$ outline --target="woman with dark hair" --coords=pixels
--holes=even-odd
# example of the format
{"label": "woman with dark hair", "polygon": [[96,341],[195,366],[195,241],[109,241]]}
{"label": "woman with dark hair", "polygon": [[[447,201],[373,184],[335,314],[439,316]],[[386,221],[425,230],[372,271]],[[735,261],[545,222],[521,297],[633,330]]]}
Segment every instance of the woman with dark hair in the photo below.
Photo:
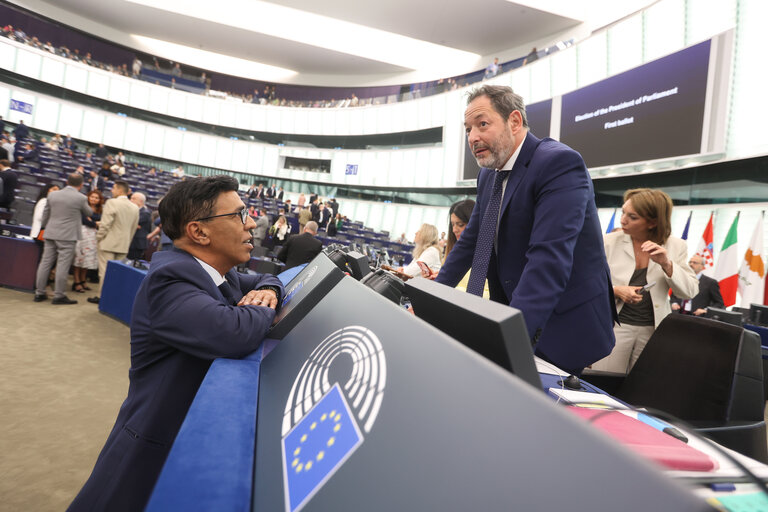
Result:
{"label": "woman with dark hair", "polygon": [[449,210],[449,231],[445,249],[444,262],[447,257],[465,229],[475,205],[475,201],[470,199],[466,199],[457,202],[452,205]]}
{"label": "woman with dark hair", "polygon": [[40,254],[41,256],[44,245],[43,239],[44,237],[44,232],[42,237],[39,237],[41,231],[44,227],[41,225],[44,211],[47,203],[47,197],[50,192],[61,190],[57,183],[50,183],[41,190],[34,208],[32,224],[30,231],[30,236],[36,243],[40,250]]}
{"label": "woman with dark hair", "polygon": [[661,190],[641,188],[628,190],[624,193],[621,221],[621,231],[605,235],[604,244],[619,315],[619,324],[614,326],[616,343],[610,355],[592,365],[592,369],[626,374],[634,365],[657,326],[671,311],[668,294],[670,288],[677,297],[691,300],[698,292],[698,279],[688,264],[688,249],[685,241],[671,236],[671,213],[673,205],[670,197]]}
{"label": "woman with dark hair", "polygon": [[102,194],[99,190],[92,190],[87,196],[89,206],[93,210],[93,214],[89,217],[83,217],[82,222],[82,234],[76,245],[75,256],[73,263],[73,285],[72,290],[79,293],[83,293],[90,289],[86,284],[86,277],[88,269],[98,269],[97,243],[96,234],[101,217],[105,200]]}
{"label": "woman with dark hair", "polygon": [[[449,232],[445,250],[444,263],[453,248],[460,238],[468,223],[475,205],[475,201],[470,199],[466,199],[457,202],[452,205],[449,210]],[[455,288],[466,292],[466,287],[470,276],[471,268]],[[483,298],[490,298],[489,289],[486,281],[483,293]]]}

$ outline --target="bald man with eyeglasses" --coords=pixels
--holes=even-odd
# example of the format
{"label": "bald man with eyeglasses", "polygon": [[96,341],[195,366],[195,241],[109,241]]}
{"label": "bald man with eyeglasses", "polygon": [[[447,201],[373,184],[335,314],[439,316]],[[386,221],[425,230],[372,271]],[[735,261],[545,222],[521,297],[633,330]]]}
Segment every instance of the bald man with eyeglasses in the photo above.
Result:
{"label": "bald man with eyeglasses", "polygon": [[670,298],[671,308],[673,312],[698,316],[705,315],[707,307],[724,308],[724,303],[719,286],[718,281],[703,274],[705,266],[704,261],[701,255],[696,254],[690,258],[688,263],[691,268],[696,274],[699,281],[699,292],[693,299],[687,300],[681,299],[672,294]]}

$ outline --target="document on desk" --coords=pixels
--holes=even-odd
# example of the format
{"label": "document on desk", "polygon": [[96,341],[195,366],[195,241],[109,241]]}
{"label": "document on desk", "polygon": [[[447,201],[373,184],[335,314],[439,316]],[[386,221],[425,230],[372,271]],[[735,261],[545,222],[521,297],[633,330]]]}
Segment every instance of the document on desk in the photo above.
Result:
{"label": "document on desk", "polygon": [[571,374],[560,369],[553,364],[545,361],[538,357],[534,356],[537,372],[544,374],[555,375],[563,377],[567,377]]}
{"label": "document on desk", "polygon": [[579,406],[594,408],[625,409],[625,405],[608,395],[600,393],[589,392],[565,389],[557,388],[549,388],[548,391],[560,401]]}

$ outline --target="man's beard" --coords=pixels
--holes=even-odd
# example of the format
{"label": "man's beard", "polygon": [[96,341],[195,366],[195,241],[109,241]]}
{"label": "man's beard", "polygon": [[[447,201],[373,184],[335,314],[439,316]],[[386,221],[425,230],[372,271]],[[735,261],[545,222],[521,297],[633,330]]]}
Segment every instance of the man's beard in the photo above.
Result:
{"label": "man's beard", "polygon": [[[471,148],[477,162],[480,167],[496,169],[500,169],[505,165],[512,153],[515,142],[510,130],[507,127],[503,132],[501,136],[490,145],[486,145],[479,143],[473,148]],[[486,153],[480,157],[475,156],[475,151],[480,148],[487,149]]]}

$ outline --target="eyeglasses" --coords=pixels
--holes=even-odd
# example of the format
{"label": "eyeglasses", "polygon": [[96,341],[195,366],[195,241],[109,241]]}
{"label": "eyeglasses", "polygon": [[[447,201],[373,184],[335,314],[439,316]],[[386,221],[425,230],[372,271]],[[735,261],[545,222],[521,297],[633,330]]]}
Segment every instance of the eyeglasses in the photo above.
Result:
{"label": "eyeglasses", "polygon": [[207,220],[220,217],[235,216],[239,216],[244,226],[246,224],[249,217],[248,211],[246,209],[242,209],[242,210],[235,212],[217,215],[197,219],[194,221],[200,221]]}

